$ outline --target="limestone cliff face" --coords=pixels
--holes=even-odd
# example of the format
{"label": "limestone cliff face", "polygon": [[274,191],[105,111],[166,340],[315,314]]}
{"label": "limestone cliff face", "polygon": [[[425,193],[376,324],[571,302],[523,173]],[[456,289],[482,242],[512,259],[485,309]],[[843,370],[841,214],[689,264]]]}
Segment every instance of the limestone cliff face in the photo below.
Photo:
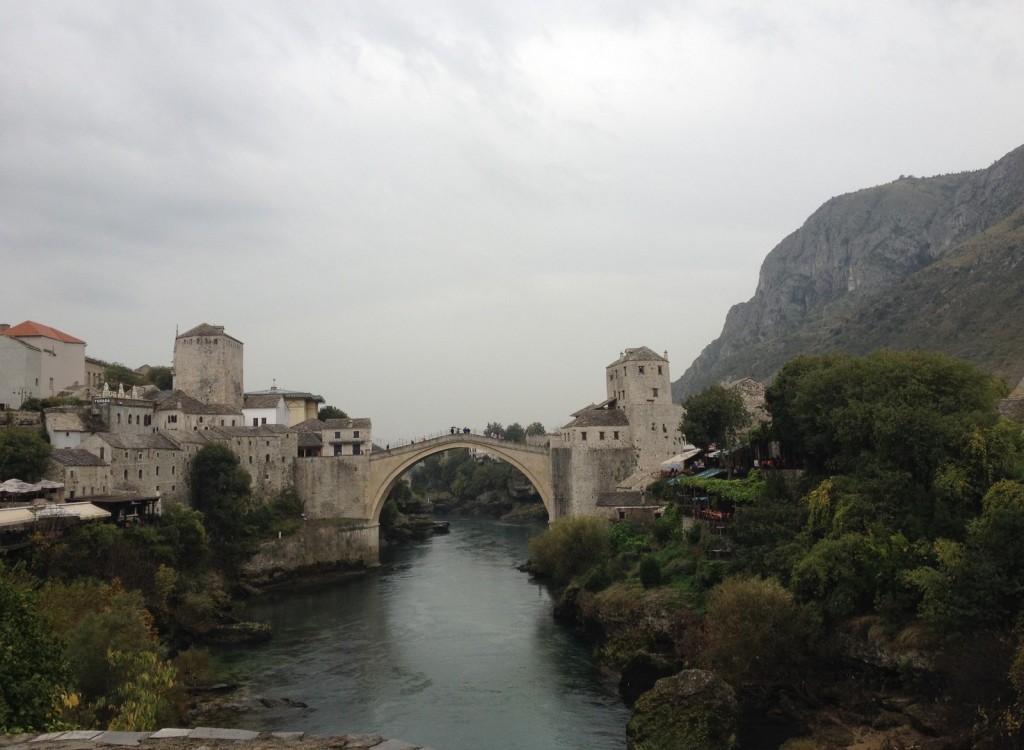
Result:
{"label": "limestone cliff face", "polygon": [[[710,344],[672,387],[677,400],[719,381],[748,377],[765,381],[792,355],[838,349],[858,354],[881,347],[904,348],[902,340],[916,340],[915,328],[939,325],[942,321],[903,314],[898,332],[878,323],[878,311],[896,308],[908,285],[944,266],[949,270],[967,252],[976,264],[1005,263],[1004,253],[1020,245],[1019,227],[1005,226],[1024,205],[1024,145],[983,170],[928,178],[903,177],[891,183],[830,199],[766,256],[761,268],[758,286],[752,299],[731,308],[721,335]],[[991,247],[979,253],[977,238],[995,233],[1003,242],[1002,252],[991,258]],[[956,274],[949,273],[940,293],[956,299]],[[997,284],[1021,286],[1024,268],[1015,268],[1009,278],[1005,276]],[[1002,366],[976,355],[976,364],[997,369]]]}

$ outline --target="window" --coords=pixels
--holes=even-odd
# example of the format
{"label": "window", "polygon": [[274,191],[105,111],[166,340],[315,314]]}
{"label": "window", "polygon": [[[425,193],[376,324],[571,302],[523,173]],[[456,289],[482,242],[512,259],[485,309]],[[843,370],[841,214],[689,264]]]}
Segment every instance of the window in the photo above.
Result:
{"label": "window", "polygon": [[267,419],[268,418],[264,417],[262,418],[261,419],[261,424],[266,425],[267,423]]}
{"label": "window", "polygon": [[126,481],[128,477],[128,471],[126,468],[123,473],[123,477]]}
{"label": "window", "polygon": [[265,462],[268,463],[270,462],[270,455],[268,454],[266,454],[265,458]]}
{"label": "window", "polygon": [[120,412],[118,412],[116,416],[117,416],[117,424],[121,424],[121,418],[122,416]]}
{"label": "window", "polygon": [[654,388],[652,389],[653,393],[653,397],[658,397],[658,388]]}
{"label": "window", "polygon": [[352,455],[361,455],[361,445],[357,443],[355,443],[352,447]]}
{"label": "window", "polygon": [[143,477],[143,471],[144,470],[140,469],[138,471],[138,478],[141,480]]}
{"label": "window", "polygon": [[581,439],[582,441],[586,441],[587,439],[587,433],[588,432],[585,431],[581,432]]}
{"label": "window", "polygon": [[252,420],[252,425],[254,426],[258,426],[259,422],[259,419],[255,417]]}
{"label": "window", "polygon": [[203,416],[199,416],[198,421],[199,423],[203,423],[204,422],[204,418]]}
{"label": "window", "polygon": [[662,370],[662,366],[659,365],[657,369],[658,371],[658,375],[662,375],[663,374]]}
{"label": "window", "polygon": [[161,467],[157,466],[155,468],[155,475],[158,476],[159,476],[160,472],[160,468]]}
{"label": "window", "polygon": [[353,438],[358,438],[360,437],[360,433],[359,430],[354,430],[353,433]]}
{"label": "window", "polygon": [[605,432],[603,431],[599,431],[599,440],[602,440],[602,442],[605,438]]}
{"label": "window", "polygon": [[642,375],[645,371],[645,367],[643,365],[639,365],[641,366],[638,366],[638,373]]}
{"label": "window", "polygon": [[249,463],[252,464],[253,462],[253,458],[250,454],[249,459]]}
{"label": "window", "polygon": [[100,447],[99,452],[99,456],[101,460],[105,460],[105,449],[104,447]]}
{"label": "window", "polygon": [[133,423],[133,415],[129,414],[128,417],[128,423],[129,425]]}
{"label": "window", "polygon": [[614,431],[613,434],[613,439],[618,440],[619,438],[619,433],[618,431]]}
{"label": "window", "polygon": [[340,439],[341,435],[341,433],[340,431],[336,431],[335,433],[335,437],[336,439]]}
{"label": "window", "polygon": [[172,464],[171,470],[172,476],[176,473],[175,469],[177,468],[173,465]]}

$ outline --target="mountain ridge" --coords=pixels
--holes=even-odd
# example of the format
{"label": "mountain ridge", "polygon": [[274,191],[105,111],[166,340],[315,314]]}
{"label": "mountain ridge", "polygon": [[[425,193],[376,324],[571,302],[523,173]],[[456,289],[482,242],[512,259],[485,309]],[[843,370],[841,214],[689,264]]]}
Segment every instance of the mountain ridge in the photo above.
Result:
{"label": "mountain ridge", "polygon": [[963,358],[1015,383],[1024,373],[1024,352],[1014,351],[1014,336],[1024,324],[1024,174],[1024,149],[1021,145],[985,169],[923,178],[902,176],[892,182],[830,198],[768,254],[762,264],[754,297],[731,307],[721,333],[701,353],[672,387],[675,401],[717,383],[749,376],[766,383],[785,361],[796,355],[840,351],[862,355],[879,348],[922,348]]}

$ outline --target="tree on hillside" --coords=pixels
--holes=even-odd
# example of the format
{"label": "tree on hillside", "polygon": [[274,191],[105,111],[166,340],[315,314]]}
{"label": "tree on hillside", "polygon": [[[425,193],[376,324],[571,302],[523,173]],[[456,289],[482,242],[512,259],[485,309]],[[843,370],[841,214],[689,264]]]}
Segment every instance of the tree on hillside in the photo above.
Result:
{"label": "tree on hillside", "polygon": [[766,393],[766,405],[772,420],[770,430],[785,451],[800,458],[809,470],[827,474],[853,473],[871,465],[879,469],[893,469],[909,472],[915,481],[930,484],[940,467],[963,456],[975,429],[991,429],[997,421],[996,405],[1001,385],[973,365],[938,354],[880,351],[862,358],[841,354],[797,358],[785,364]]}
{"label": "tree on hillside", "polygon": [[51,451],[51,446],[35,430],[9,429],[0,432],[0,482],[13,478],[20,479],[27,482],[36,482],[43,477],[47,467],[47,461]]}
{"label": "tree on hillside", "polygon": [[248,518],[251,507],[250,475],[239,464],[238,458],[224,444],[211,443],[204,446],[196,455],[192,463],[190,498],[192,507],[203,513],[203,523],[207,533],[213,544],[215,554],[222,567],[234,571],[251,550],[254,537]]}
{"label": "tree on hillside", "polygon": [[521,443],[525,443],[526,433],[523,427],[518,422],[514,422],[505,429],[505,439],[512,442]]}
{"label": "tree on hillside", "polygon": [[46,730],[53,720],[68,681],[68,668],[59,639],[42,617],[36,596],[30,585],[18,571],[7,568],[0,561],[0,686],[0,733]]}
{"label": "tree on hillside", "polygon": [[154,366],[149,369],[146,375],[147,382],[154,385],[161,390],[169,390],[173,388],[173,374],[171,368],[167,366]]}
{"label": "tree on hillside", "polygon": [[126,365],[116,362],[108,365],[104,370],[104,381],[115,391],[119,384],[128,387],[141,385],[146,382],[144,377]]}
{"label": "tree on hillside", "polygon": [[706,449],[712,443],[724,448],[736,439],[737,433],[749,420],[749,415],[745,407],[742,397],[738,392],[716,384],[686,399],[682,404],[686,412],[679,428],[689,442]]}
{"label": "tree on hillside", "polygon": [[318,413],[318,419],[325,421],[329,419],[348,419],[348,414],[340,408],[330,405],[326,405],[321,407]]}

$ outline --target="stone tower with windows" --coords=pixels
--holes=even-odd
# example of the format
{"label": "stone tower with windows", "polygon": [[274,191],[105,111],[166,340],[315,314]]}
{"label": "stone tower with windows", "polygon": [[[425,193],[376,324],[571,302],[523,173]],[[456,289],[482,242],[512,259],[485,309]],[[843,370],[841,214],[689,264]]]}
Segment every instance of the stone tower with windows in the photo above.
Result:
{"label": "stone tower with windows", "polygon": [[213,326],[205,323],[175,337],[173,372],[173,387],[206,404],[222,404],[241,410],[243,405],[243,346],[242,342],[226,334],[223,326]]}
{"label": "stone tower with windows", "polygon": [[678,453],[684,442],[679,428],[684,412],[681,406],[672,402],[667,351],[663,357],[647,347],[627,348],[617,360],[606,367],[606,384],[608,400],[618,409],[624,411],[631,429],[638,471],[647,471]]}

